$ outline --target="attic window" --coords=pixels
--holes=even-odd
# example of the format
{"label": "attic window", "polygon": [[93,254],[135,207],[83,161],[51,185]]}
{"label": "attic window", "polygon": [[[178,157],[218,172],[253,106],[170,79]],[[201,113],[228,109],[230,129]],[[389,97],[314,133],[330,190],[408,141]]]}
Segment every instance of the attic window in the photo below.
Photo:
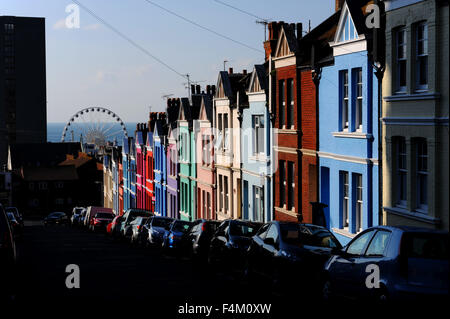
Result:
{"label": "attic window", "polygon": [[347,11],[343,20],[344,22],[343,26],[341,30],[339,41],[342,42],[346,41],[350,41],[358,38],[358,37],[353,21]]}

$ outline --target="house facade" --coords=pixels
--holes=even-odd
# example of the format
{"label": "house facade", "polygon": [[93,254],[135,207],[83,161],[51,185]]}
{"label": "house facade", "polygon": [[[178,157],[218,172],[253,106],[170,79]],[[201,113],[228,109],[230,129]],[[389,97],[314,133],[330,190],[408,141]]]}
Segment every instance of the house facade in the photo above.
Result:
{"label": "house facade", "polygon": [[229,218],[242,218],[242,202],[241,197],[242,193],[241,186],[241,135],[242,106],[249,102],[245,93],[249,80],[249,76],[245,70],[241,73],[234,73],[231,67],[228,72],[222,70],[219,74],[217,84],[217,90],[214,99],[215,126],[218,135],[216,139],[215,161],[216,175],[216,215],[218,220],[223,220]]}
{"label": "house facade", "polygon": [[283,22],[274,22],[269,24],[269,39],[265,42],[266,57],[269,61],[270,69],[269,82],[271,86],[270,108],[273,114],[274,139],[278,142],[273,146],[272,166],[274,173],[273,191],[274,195],[274,220],[295,221],[305,219],[302,213],[301,206],[302,195],[301,190],[301,129],[299,119],[299,73],[297,69],[298,63],[298,43],[301,38],[302,32],[301,24],[287,24]]}
{"label": "house facade", "polygon": [[181,103],[180,99],[168,99],[167,104],[168,128],[167,139],[166,164],[167,176],[167,217],[180,219],[179,208],[179,173],[178,150],[177,139],[178,135],[177,130],[177,123],[179,111]]}
{"label": "house facade", "polygon": [[255,65],[251,75],[249,87],[247,88],[248,104],[248,108],[244,108],[242,114],[242,130],[241,134],[242,160],[242,219],[260,222],[267,222],[273,220],[272,189],[271,155],[273,146],[271,137],[272,129],[268,99],[268,74],[265,65]]}
{"label": "house facade", "polygon": [[146,171],[147,167],[146,162],[147,157],[146,154],[146,141],[148,129],[146,123],[137,124],[137,128],[135,133],[136,165],[136,208],[142,209],[146,209],[146,192],[145,188],[146,178]]}
{"label": "house facade", "polygon": [[382,222],[386,225],[407,225],[449,230],[449,199],[448,195],[449,183],[449,136],[448,132],[449,96],[449,8],[448,1],[425,1],[415,0],[403,1],[386,1],[386,48],[386,69],[383,81],[383,189],[383,211]]}
{"label": "house facade", "polygon": [[167,216],[167,157],[166,152],[167,126],[165,113],[160,113],[158,119],[155,123],[154,131],[153,135],[154,143],[154,175],[155,197],[155,208],[154,213],[160,216]]}
{"label": "house facade", "polygon": [[214,133],[213,126],[214,117],[212,97],[215,92],[215,86],[207,86],[207,94],[202,98],[200,107],[199,118],[197,122],[198,131],[196,145],[197,171],[196,169],[197,176],[196,180],[197,190],[197,217],[207,219],[216,219],[215,212],[215,191],[216,185],[215,178],[214,155]]}
{"label": "house facade", "polygon": [[364,18],[366,4],[361,5],[347,0],[340,10],[340,16],[334,38],[330,45],[333,50],[334,65],[323,67],[321,76],[319,94],[319,155],[321,188],[320,189],[320,201],[328,206],[325,210],[326,223],[342,243],[346,243],[360,231],[379,224],[378,175],[378,87],[369,50],[370,44]]}

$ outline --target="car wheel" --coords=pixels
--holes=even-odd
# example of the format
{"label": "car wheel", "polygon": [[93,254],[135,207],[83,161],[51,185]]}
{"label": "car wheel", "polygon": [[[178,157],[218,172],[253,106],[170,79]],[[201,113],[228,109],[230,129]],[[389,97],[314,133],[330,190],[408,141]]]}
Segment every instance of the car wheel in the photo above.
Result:
{"label": "car wheel", "polygon": [[384,304],[388,302],[389,298],[388,292],[385,286],[381,285],[379,289],[377,291],[376,295],[375,295],[377,303],[378,302]]}

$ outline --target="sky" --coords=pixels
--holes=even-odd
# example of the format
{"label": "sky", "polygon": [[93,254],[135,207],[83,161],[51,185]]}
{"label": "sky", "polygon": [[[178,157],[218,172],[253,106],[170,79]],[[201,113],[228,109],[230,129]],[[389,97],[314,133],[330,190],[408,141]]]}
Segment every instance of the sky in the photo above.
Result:
{"label": "sky", "polygon": [[[186,79],[162,65],[125,40],[80,8],[80,28],[69,29],[65,26],[66,6],[71,4],[71,0],[0,0],[0,15],[44,17],[46,21],[47,110],[47,122],[67,122],[73,114],[86,107],[97,106],[108,108],[116,113],[126,122],[146,121],[150,107],[152,111],[163,111],[165,107],[164,95],[172,94],[176,97],[187,96]],[[256,49],[249,48],[206,31],[143,0],[78,0],[86,7],[143,48],[181,74],[189,74],[191,79],[203,87],[209,84],[216,84],[219,71],[223,70],[224,60],[228,60],[226,68],[233,67],[236,72],[246,69],[251,71],[253,65],[264,62],[263,44],[264,38],[264,26],[256,23],[257,18],[238,11],[213,0],[150,0],[161,6],[214,31]],[[312,29],[334,12],[334,0],[285,0],[281,1],[265,0],[220,0],[223,2],[270,21],[302,22],[305,31],[310,19]]]}

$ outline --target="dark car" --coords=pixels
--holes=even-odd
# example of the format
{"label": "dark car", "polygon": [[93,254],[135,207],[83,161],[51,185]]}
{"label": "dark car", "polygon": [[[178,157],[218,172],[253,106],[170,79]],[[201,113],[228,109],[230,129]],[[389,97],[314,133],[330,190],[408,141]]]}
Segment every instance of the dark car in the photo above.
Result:
{"label": "dark car", "polygon": [[22,227],[18,220],[17,220],[15,215],[11,212],[6,212],[10,225],[12,231],[15,239],[19,238],[22,234]]}
{"label": "dark car", "polygon": [[131,227],[130,225],[132,221],[133,221],[138,217],[149,217],[154,216],[152,212],[140,209],[129,209],[124,213],[120,227],[120,234],[123,238],[128,239],[131,237]]}
{"label": "dark car", "polygon": [[211,240],[208,257],[209,264],[216,266],[225,270],[238,271],[242,273],[247,250],[252,240],[251,238],[257,233],[262,224],[253,222],[238,220],[225,220],[220,225]]}
{"label": "dark car", "polygon": [[154,217],[150,219],[144,227],[146,230],[147,236],[146,241],[151,245],[161,246],[164,238],[165,233],[170,230],[171,225],[174,220],[173,218],[167,217],[154,216]]}
{"label": "dark car", "polygon": [[212,221],[210,220],[200,219],[195,221],[193,226],[187,235],[187,240],[189,243],[188,247],[190,255],[196,260],[207,260],[208,252],[210,243],[213,236],[220,224],[220,221]]}
{"label": "dark car", "polygon": [[133,244],[140,244],[141,237],[140,234],[141,233],[143,229],[145,224],[146,224],[150,217],[144,217],[140,216],[142,217],[137,217],[135,220],[130,223],[131,227],[131,233],[130,242]]}
{"label": "dark car", "polygon": [[329,258],[333,250],[343,248],[339,242],[330,231],[323,227],[309,224],[303,224],[292,222],[283,222],[273,221],[262,226],[258,232],[253,238],[247,253],[245,272],[247,276],[259,275],[263,278],[269,279],[273,289],[284,289],[288,283],[302,288],[303,292],[311,293],[312,291],[319,292],[321,287],[320,282],[320,278],[324,264]]}
{"label": "dark car", "polygon": [[100,212],[95,214],[95,215],[91,220],[90,226],[90,230],[95,231],[106,231],[106,228],[109,223],[113,220],[115,216],[113,213],[105,212]]}
{"label": "dark car", "polygon": [[77,224],[75,225],[82,226],[84,225],[85,217],[86,219],[87,209],[83,209],[85,210],[82,210],[78,217],[77,222]]}
{"label": "dark car", "polygon": [[7,216],[4,210],[2,205],[0,203],[0,284],[0,303],[5,298],[9,298],[12,293],[13,283],[12,281],[15,276],[11,276],[11,272],[15,269],[16,253],[15,244],[12,232],[10,228],[9,221]]}
{"label": "dark car", "polygon": [[186,235],[189,231],[192,226],[192,223],[188,221],[174,220],[171,224],[169,230],[165,232],[163,239],[162,246],[164,252],[169,253],[173,252],[178,253],[182,252],[187,246]]}
{"label": "dark car", "polygon": [[[430,297],[435,300],[439,297],[448,298],[449,272],[449,233],[430,229],[400,226],[395,227],[379,226],[365,230],[348,243],[343,249],[336,251],[334,256],[329,259],[324,268],[326,277],[323,287],[323,294],[326,299],[337,296],[342,296],[355,299],[375,299],[380,301]],[[378,281],[375,275],[380,276]]]}
{"label": "dark car", "polygon": [[64,212],[52,212],[54,213],[50,213],[47,217],[45,217],[43,221],[45,227],[46,226],[50,224],[67,224],[69,220],[67,216]]}
{"label": "dark car", "polygon": [[15,217],[15,218],[19,223],[22,228],[24,225],[23,217],[22,216],[19,211],[16,207],[6,207],[5,210],[6,213],[13,213]]}

